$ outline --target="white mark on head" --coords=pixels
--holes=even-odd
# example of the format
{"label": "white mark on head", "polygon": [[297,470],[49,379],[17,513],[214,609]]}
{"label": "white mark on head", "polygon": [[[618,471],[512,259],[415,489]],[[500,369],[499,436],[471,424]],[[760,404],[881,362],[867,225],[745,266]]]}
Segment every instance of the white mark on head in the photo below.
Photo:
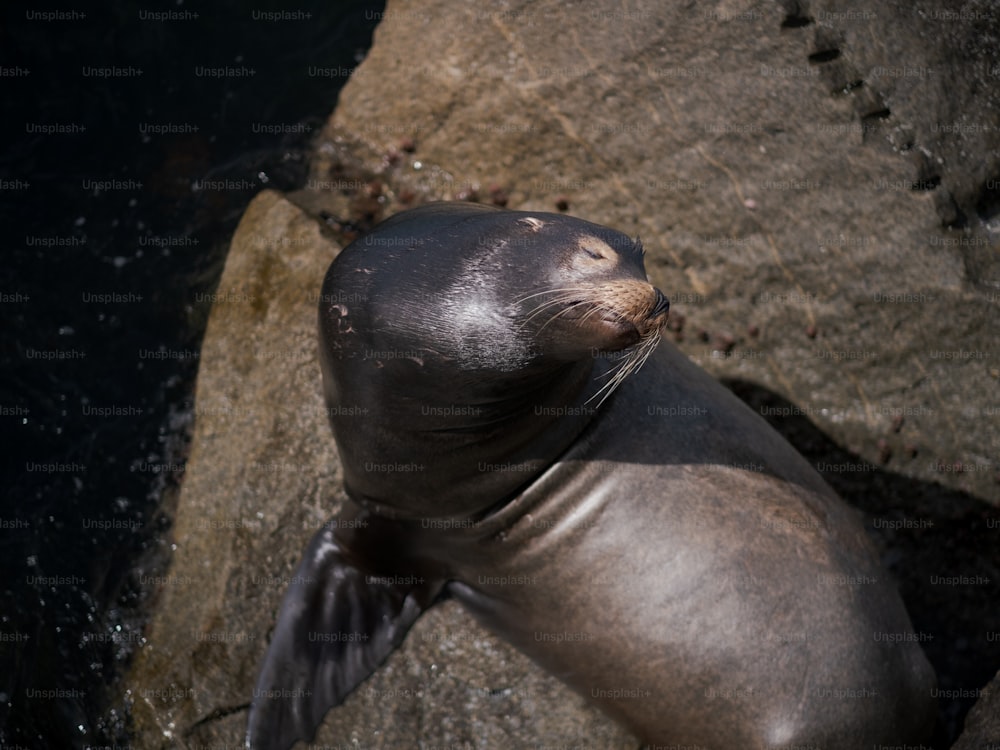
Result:
{"label": "white mark on head", "polygon": [[532,229],[533,232],[537,232],[540,228],[544,226],[544,222],[534,217],[525,217],[518,220],[519,222],[528,226]]}

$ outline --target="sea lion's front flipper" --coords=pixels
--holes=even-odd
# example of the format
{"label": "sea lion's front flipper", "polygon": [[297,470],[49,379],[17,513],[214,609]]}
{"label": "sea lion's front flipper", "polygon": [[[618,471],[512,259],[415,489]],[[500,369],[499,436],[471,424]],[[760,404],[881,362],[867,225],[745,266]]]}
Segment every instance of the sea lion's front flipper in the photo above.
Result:
{"label": "sea lion's front flipper", "polygon": [[249,714],[246,741],[247,748],[286,750],[298,739],[311,739],[327,711],[339,703],[397,647],[422,611],[435,602],[443,587],[443,581],[430,581],[406,571],[391,573],[378,561],[368,561],[350,550],[361,548],[359,537],[363,539],[364,549],[384,551],[391,561],[400,559],[390,536],[384,539],[363,521],[359,529],[338,529],[335,522],[324,527],[312,539],[283,598],[273,636],[260,669]]}

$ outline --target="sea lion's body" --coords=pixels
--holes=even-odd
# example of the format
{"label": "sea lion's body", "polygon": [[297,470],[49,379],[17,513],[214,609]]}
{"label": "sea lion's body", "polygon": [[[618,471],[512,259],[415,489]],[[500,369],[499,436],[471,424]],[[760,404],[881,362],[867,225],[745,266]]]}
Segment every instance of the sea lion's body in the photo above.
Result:
{"label": "sea lion's body", "polygon": [[[609,361],[560,352],[555,364],[529,351],[517,367],[502,372],[481,357],[512,358],[510,351],[460,352],[439,341],[418,353],[413,333],[392,334],[402,356],[373,357],[363,366],[351,337],[359,331],[397,331],[409,324],[350,311],[373,303],[380,263],[428,265],[411,254],[418,246],[405,241],[395,257],[362,262],[360,251],[336,261],[324,287],[323,361],[334,430],[345,459],[346,485],[359,504],[347,512],[351,521],[317,534],[298,573],[313,577],[312,588],[290,589],[259,686],[333,682],[308,708],[256,704],[249,735],[262,746],[304,735],[399,642],[418,614],[444,593],[454,596],[482,622],[651,743],[712,748],[806,746],[847,748],[921,741],[933,723],[933,673],[916,643],[900,598],[881,569],[858,519],[794,450],[753,412],[666,342],[598,408],[595,397]],[[505,216],[511,238],[525,232],[525,252],[539,252],[530,243],[605,229],[560,216],[440,206],[402,215],[381,237],[444,237],[454,245],[488,235]],[[293,644],[304,627],[371,632],[371,645],[307,651]],[[643,315],[661,327],[666,312],[652,295]],[[413,381],[424,419],[416,421],[409,396],[397,387]],[[565,323],[557,318],[530,332],[539,341]],[[480,251],[508,261],[507,249],[489,240]],[[494,371],[504,388],[478,391],[484,377]],[[350,408],[364,403],[369,409],[365,425]],[[467,445],[477,463],[471,473],[460,447]],[[391,382],[394,391],[381,402],[371,400]],[[435,490],[436,472],[455,482]],[[477,264],[485,275],[510,266]],[[638,275],[619,267],[634,287],[640,290]],[[458,371],[448,384],[440,380],[451,365]],[[621,253],[617,238],[607,233],[602,239]],[[494,293],[469,295],[497,305]],[[475,230],[479,215],[494,228]],[[437,494],[446,500],[437,513],[433,501]],[[521,303],[531,288],[509,298]]]}

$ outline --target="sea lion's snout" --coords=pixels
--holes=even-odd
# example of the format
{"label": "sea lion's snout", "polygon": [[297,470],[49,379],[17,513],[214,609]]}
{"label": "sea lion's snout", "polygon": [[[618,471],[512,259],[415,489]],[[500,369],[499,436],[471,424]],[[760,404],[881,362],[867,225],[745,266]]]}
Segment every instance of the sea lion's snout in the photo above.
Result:
{"label": "sea lion's snout", "polygon": [[614,281],[577,287],[571,294],[564,296],[545,324],[560,320],[571,323],[575,328],[577,338],[588,332],[594,337],[587,344],[605,351],[616,351],[630,347],[649,337],[657,335],[667,323],[669,302],[660,291],[647,282],[634,279],[619,279]]}
{"label": "sea lion's snout", "polygon": [[669,314],[669,301],[660,290],[647,283],[633,282],[636,293],[631,299],[628,309],[627,317],[634,327],[639,338],[645,338],[659,333],[666,324]]}

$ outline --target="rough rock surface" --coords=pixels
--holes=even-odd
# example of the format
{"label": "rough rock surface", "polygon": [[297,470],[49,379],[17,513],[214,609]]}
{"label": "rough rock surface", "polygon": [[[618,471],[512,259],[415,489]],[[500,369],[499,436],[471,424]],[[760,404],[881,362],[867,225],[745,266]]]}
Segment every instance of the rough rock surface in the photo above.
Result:
{"label": "rough rock surface", "polygon": [[[272,192],[256,198],[235,234],[202,346],[195,414],[195,434],[173,530],[174,550],[172,566],[160,579],[156,613],[134,667],[133,712],[141,747],[169,747],[203,737],[197,721],[214,737],[217,718],[248,702],[267,626],[262,615],[273,606],[289,566],[295,562],[307,524],[321,525],[326,518],[336,480],[336,451],[329,441],[311,439],[323,422],[322,401],[315,385],[315,305],[310,302],[335,251],[321,237],[318,225]],[[294,498],[294,502],[275,503],[274,497]],[[230,733],[226,740],[234,745],[238,736]],[[221,719],[235,728],[240,721]]]}
{"label": "rough rock surface", "polygon": [[[285,200],[272,193],[255,199],[236,234],[202,351],[194,443],[173,534],[177,549],[130,683],[137,744],[147,747],[239,742],[254,675],[284,584],[310,533],[333,513],[340,499],[335,449],[323,416],[315,354],[315,294],[336,247],[323,225],[345,239],[395,210],[434,198],[467,198],[538,210],[562,210],[642,236],[651,278],[671,299],[675,339],[688,354],[763,411],[869,520],[942,680],[945,736],[955,737],[970,702],[961,692],[983,687],[1000,665],[998,474],[1000,394],[1000,76],[998,14],[985,2],[857,5],[831,2],[719,2],[704,4],[511,3],[502,11],[434,0],[389,4],[368,57],[344,92],[317,150],[308,187]],[[400,651],[329,719],[317,741],[361,748],[423,745],[633,747],[636,742],[506,645],[479,629],[457,606],[447,604],[422,618]]]}
{"label": "rough rock surface", "polygon": [[959,739],[953,746],[953,750],[995,750],[1000,744],[1000,674],[998,674],[986,688],[982,690],[982,696],[970,712],[966,720],[966,727]]}

